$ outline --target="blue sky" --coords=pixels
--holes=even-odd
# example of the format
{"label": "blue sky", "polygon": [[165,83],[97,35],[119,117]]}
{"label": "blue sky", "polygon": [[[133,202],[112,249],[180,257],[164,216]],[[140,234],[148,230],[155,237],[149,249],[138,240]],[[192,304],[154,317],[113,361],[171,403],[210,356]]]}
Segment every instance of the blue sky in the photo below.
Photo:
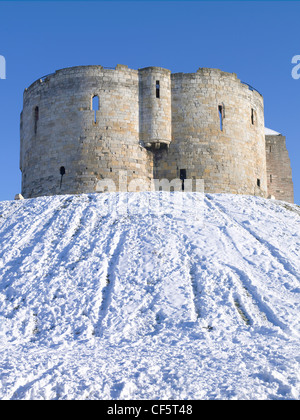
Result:
{"label": "blue sky", "polygon": [[300,34],[299,30],[300,2],[262,1],[206,2],[200,1],[186,2],[134,1],[52,2],[0,1],[0,55],[5,57],[7,65],[7,79],[0,81],[0,201],[13,199],[15,194],[21,191],[21,174],[19,168],[19,116],[22,109],[23,90],[35,80],[60,68],[78,65],[98,64],[113,67],[117,64],[125,64],[134,69],[150,66],[160,66],[175,72],[195,72],[200,67],[219,68],[228,72],[235,72],[241,80],[254,86],[263,94],[265,103],[265,126],[285,134],[292,163],[296,203],[300,205],[300,141],[299,137],[300,115],[300,81],[292,78],[292,57],[300,54]]}

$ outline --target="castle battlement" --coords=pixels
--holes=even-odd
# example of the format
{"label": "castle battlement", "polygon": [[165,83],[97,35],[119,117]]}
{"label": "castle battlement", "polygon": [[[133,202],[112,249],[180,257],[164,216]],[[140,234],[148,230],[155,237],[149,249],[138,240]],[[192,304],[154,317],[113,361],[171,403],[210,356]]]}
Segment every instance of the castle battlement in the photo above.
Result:
{"label": "castle battlement", "polygon": [[[150,67],[134,70],[122,65],[111,68],[95,65],[61,69],[34,82],[24,91],[23,106],[21,117],[21,143],[20,166],[22,173],[22,193],[25,198],[45,195],[87,193],[96,191],[99,180],[110,179],[119,187],[119,172],[126,170],[128,183],[136,179],[143,180],[143,188],[151,189],[153,179],[204,179],[206,192],[258,195],[264,197],[271,195],[287,201],[293,201],[293,189],[289,160],[285,144],[274,154],[266,149],[266,143],[271,141],[265,134],[263,97],[258,91],[238,79],[236,73],[227,73],[217,69],[199,68],[196,73],[174,73],[161,67]],[[277,189],[273,181],[285,178]]]}

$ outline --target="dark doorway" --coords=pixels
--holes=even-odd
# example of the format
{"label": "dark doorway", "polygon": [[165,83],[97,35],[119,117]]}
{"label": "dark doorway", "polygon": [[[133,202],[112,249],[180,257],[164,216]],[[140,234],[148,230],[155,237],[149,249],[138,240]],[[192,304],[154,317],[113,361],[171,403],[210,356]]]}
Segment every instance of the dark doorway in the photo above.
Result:
{"label": "dark doorway", "polygon": [[60,188],[62,187],[62,183],[63,177],[65,174],[65,167],[63,166],[61,166],[60,169],[61,180],[60,181]]}
{"label": "dark doorway", "polygon": [[182,191],[184,191],[184,180],[187,178],[186,173],[186,169],[180,169],[180,179],[182,182]]}
{"label": "dark doorway", "polygon": [[35,107],[34,116],[34,132],[36,135],[37,131],[37,127],[39,118],[39,107],[37,106]]}

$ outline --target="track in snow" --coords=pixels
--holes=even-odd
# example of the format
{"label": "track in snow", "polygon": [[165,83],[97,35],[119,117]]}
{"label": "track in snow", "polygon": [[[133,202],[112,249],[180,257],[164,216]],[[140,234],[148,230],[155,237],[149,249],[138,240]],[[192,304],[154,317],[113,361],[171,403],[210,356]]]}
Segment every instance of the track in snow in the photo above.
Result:
{"label": "track in snow", "polygon": [[[133,194],[64,196],[0,203],[0,345],[4,355],[2,369],[12,363],[19,367],[8,381],[0,378],[3,398],[64,398],[84,394],[88,398],[183,398],[228,398],[249,396],[249,387],[257,385],[255,397],[289,399],[299,395],[297,368],[300,359],[299,342],[300,219],[297,206],[288,206],[253,197],[186,194],[184,204],[171,200],[162,192]],[[91,371],[82,369],[76,375],[76,369],[84,363],[85,351]],[[41,358],[35,373],[28,375],[37,354]],[[172,371],[167,369],[174,357],[179,358]],[[148,211],[147,205],[150,201],[160,211]],[[66,371],[71,378],[69,386],[63,385]],[[229,376],[236,377],[243,374],[234,384]],[[182,383],[178,371],[186,377]],[[200,387],[193,387],[196,380]]]}

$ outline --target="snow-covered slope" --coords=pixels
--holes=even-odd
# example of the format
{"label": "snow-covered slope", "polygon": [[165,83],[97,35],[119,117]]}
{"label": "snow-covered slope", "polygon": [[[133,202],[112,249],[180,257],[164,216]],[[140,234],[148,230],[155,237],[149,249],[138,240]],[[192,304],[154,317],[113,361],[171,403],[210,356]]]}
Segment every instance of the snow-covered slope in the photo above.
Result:
{"label": "snow-covered slope", "polygon": [[247,196],[168,193],[98,194],[59,196],[0,203],[0,399],[298,399],[300,395],[299,300],[300,284],[300,210],[298,206]]}

